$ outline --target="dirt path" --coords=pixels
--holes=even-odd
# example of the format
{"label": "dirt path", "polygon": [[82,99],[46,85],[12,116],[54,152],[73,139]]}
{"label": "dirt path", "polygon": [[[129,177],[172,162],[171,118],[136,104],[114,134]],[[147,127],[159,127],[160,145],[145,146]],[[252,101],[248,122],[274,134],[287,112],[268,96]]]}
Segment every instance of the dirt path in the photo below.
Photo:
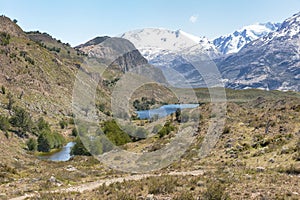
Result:
{"label": "dirt path", "polygon": [[[121,182],[133,180],[140,180],[149,177],[156,177],[164,175],[179,176],[184,176],[189,175],[196,176],[203,175],[204,171],[202,170],[196,170],[192,171],[189,171],[173,172],[162,174],[139,174],[122,177],[117,178],[105,179],[100,180],[79,185],[67,188],[63,188],[55,190],[48,192],[54,193],[58,193],[60,192],[64,193],[73,192],[77,192],[81,193],[86,191],[90,191],[99,187],[103,185],[103,184],[108,185],[118,182],[122,183]],[[22,196],[10,199],[13,200],[23,200],[29,197],[33,197],[39,194],[36,193],[31,193],[33,194],[26,194]]]}

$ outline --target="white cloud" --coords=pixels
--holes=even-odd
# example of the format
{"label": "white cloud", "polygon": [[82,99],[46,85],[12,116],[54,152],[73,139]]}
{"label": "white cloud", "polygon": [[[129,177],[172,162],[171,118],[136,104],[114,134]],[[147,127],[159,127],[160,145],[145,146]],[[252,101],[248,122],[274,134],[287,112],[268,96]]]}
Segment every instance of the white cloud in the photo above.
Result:
{"label": "white cloud", "polygon": [[198,15],[192,15],[191,17],[190,15],[189,21],[192,23],[196,23],[197,19],[198,19]]}

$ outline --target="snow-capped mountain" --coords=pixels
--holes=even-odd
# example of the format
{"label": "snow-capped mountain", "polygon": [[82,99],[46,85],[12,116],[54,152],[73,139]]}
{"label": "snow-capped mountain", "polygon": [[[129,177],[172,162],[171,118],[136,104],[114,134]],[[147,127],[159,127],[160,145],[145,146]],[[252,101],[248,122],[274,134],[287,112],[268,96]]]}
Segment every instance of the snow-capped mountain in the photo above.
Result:
{"label": "snow-capped mountain", "polygon": [[230,34],[216,38],[212,42],[218,49],[222,54],[226,54],[235,53],[239,51],[242,47],[251,42],[268,34],[277,30],[281,25],[280,23],[273,23],[269,22],[267,23],[259,23],[251,25],[246,26]]}
{"label": "snow-capped mountain", "polygon": [[196,71],[193,65],[192,65],[183,57],[188,56],[198,57],[201,56],[206,56],[208,60],[212,57],[216,57],[220,55],[216,48],[207,38],[194,36],[180,30],[174,31],[158,28],[146,28],[148,29],[143,29],[124,33],[121,37],[131,41],[135,46],[148,61],[151,64],[161,69],[170,84],[179,87],[183,87],[192,85],[193,87],[200,86],[202,78]]}
{"label": "snow-capped mountain", "polygon": [[208,39],[204,37],[200,37],[189,34],[181,30],[174,31],[161,28],[147,28],[145,29],[131,31],[124,33],[121,37],[126,39],[130,41],[134,44],[136,48],[140,50],[143,56],[144,56],[150,61],[158,55],[166,53],[166,51],[171,52],[175,52],[180,53],[189,51],[190,53],[205,52],[210,56],[213,57],[217,56],[219,53],[215,47]]}
{"label": "snow-capped mountain", "polygon": [[271,90],[289,90],[300,91],[300,13],[298,13],[284,21],[279,29],[245,45],[238,53],[227,56],[226,58],[218,63],[218,66],[223,76],[227,81],[227,87],[242,89],[249,88],[257,88]]}

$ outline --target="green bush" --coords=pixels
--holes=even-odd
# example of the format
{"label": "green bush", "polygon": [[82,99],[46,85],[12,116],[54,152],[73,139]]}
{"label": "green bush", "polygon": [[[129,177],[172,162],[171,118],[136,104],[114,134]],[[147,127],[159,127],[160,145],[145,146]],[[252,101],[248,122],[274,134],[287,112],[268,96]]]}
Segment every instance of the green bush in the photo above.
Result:
{"label": "green bush", "polygon": [[65,141],[64,137],[60,134],[56,132],[53,132],[53,133],[49,130],[44,129],[39,135],[37,142],[38,142],[37,147],[38,151],[45,152],[49,152],[51,149],[56,148],[61,148],[65,142]]}
{"label": "green bush", "polygon": [[15,101],[12,94],[10,93],[7,94],[8,102],[7,109],[10,110],[13,108],[13,103],[14,105]]}
{"label": "green bush", "polygon": [[44,130],[39,134],[39,136],[37,140],[38,144],[37,146],[37,150],[41,152],[49,152],[51,149],[52,139],[49,132],[50,131]]}
{"label": "green bush", "polygon": [[80,155],[89,156],[91,155],[89,151],[87,150],[79,137],[77,137],[75,141],[76,143],[73,147],[71,151],[71,155]]}
{"label": "green bush", "polygon": [[62,119],[63,120],[59,121],[60,128],[63,129],[67,128],[68,124],[66,120]]}
{"label": "green bush", "polygon": [[4,32],[0,32],[0,44],[4,46],[8,45],[10,41],[10,37],[11,38],[9,34]]}
{"label": "green bush", "polygon": [[32,138],[28,138],[30,139],[26,142],[27,147],[29,151],[36,151],[37,149],[37,143],[36,139]]}
{"label": "green bush", "polygon": [[12,126],[20,128],[19,129],[19,131],[23,132],[21,133],[31,132],[31,131],[33,127],[33,122],[31,117],[29,113],[24,109],[20,107],[16,107],[12,110],[14,110],[14,114],[12,116],[9,121],[12,125]]}
{"label": "green bush", "polygon": [[104,122],[103,127],[103,131],[107,138],[114,144],[118,146],[123,145],[129,142],[131,142],[131,139],[127,133],[126,133],[122,130],[120,128],[116,122],[117,121],[112,120],[110,121],[108,121]]}
{"label": "green bush", "polygon": [[3,116],[0,116],[0,130],[4,131],[5,132],[10,128],[10,124],[8,118]]}
{"label": "green bush", "polygon": [[165,124],[162,129],[159,130],[158,134],[160,138],[164,137],[164,136],[169,134],[171,132],[175,130],[175,127],[170,124],[172,123],[169,122],[165,123]]}
{"label": "green bush", "polygon": [[159,132],[162,128],[162,125],[158,124],[154,126],[152,130],[152,133],[155,134]]}
{"label": "green bush", "polygon": [[48,122],[45,121],[43,117],[40,117],[37,122],[37,127],[39,131],[46,130],[50,130],[50,126]]}
{"label": "green bush", "polygon": [[6,92],[6,90],[5,85],[4,87],[2,84],[1,89],[2,94],[5,94]]}
{"label": "green bush", "polygon": [[78,135],[78,132],[76,128],[73,128],[72,130],[72,134],[71,135],[75,137],[79,136]]}

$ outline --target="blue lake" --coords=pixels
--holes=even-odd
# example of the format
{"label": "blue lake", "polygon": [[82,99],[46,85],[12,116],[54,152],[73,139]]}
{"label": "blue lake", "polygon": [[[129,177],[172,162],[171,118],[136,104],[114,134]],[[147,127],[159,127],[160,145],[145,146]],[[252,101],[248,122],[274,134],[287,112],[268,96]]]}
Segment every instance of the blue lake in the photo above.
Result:
{"label": "blue lake", "polygon": [[140,119],[150,119],[155,116],[157,116],[160,118],[166,117],[167,116],[171,114],[176,112],[177,109],[180,109],[195,108],[199,106],[199,104],[167,104],[169,105],[164,105],[156,109],[144,110],[140,111],[136,111],[137,115]]}
{"label": "blue lake", "polygon": [[61,150],[50,155],[39,156],[39,159],[45,160],[58,161],[68,161],[71,157],[71,155],[70,155],[72,147],[75,145],[75,142],[70,142],[66,144]]}

